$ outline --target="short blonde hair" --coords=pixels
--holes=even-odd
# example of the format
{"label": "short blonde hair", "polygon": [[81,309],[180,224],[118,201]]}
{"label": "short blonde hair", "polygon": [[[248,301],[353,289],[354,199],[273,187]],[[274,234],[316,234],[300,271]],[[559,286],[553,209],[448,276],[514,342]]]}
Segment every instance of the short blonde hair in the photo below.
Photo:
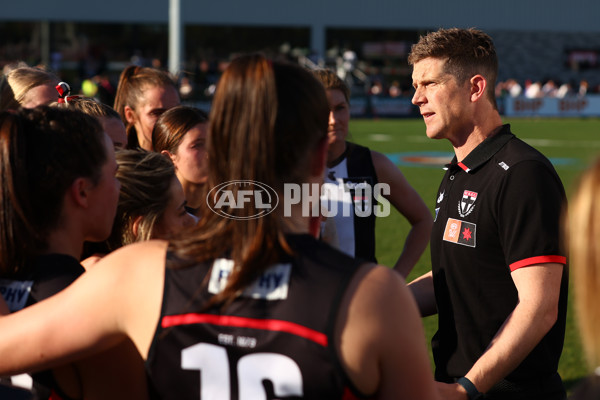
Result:
{"label": "short blonde hair", "polygon": [[[24,100],[27,92],[36,87],[46,84],[51,84],[56,85],[59,81],[58,77],[52,73],[37,67],[21,66],[11,70],[4,76],[0,82],[0,111],[8,110],[10,109],[14,110],[19,108]],[[58,99],[58,91],[57,96]]]}
{"label": "short blonde hair", "polygon": [[598,200],[600,196],[600,157],[585,172],[581,177],[575,192],[571,200],[568,215],[566,238],[570,252],[570,265],[572,270],[577,316],[587,359],[592,367],[600,365],[600,309],[598,305],[600,298],[600,247],[598,243],[600,236],[600,204]]}

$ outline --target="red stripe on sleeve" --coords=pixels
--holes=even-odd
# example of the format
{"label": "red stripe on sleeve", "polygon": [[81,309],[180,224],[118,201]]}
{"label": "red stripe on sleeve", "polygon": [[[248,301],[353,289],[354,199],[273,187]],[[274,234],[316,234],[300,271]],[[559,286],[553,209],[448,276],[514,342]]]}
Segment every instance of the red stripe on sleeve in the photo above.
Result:
{"label": "red stripe on sleeve", "polygon": [[567,259],[563,256],[559,256],[555,255],[556,256],[541,256],[533,257],[521,260],[509,265],[511,272],[523,267],[545,263],[553,263],[566,264]]}
{"label": "red stripe on sleeve", "polygon": [[224,316],[209,314],[188,313],[179,315],[163,316],[161,323],[161,327],[166,328],[180,325],[199,324],[205,323],[215,325],[237,327],[276,331],[284,332],[296,335],[312,341],[325,347],[329,344],[326,334],[311,329],[295,323],[280,320],[264,319],[255,319],[233,316]]}

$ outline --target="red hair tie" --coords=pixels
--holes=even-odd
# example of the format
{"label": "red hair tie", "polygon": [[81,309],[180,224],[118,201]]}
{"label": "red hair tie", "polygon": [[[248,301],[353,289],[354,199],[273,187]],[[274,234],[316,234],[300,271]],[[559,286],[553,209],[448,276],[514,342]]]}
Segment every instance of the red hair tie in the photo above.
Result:
{"label": "red hair tie", "polygon": [[58,102],[61,103],[67,103],[71,88],[70,87],[66,82],[61,82],[55,87],[59,95]]}

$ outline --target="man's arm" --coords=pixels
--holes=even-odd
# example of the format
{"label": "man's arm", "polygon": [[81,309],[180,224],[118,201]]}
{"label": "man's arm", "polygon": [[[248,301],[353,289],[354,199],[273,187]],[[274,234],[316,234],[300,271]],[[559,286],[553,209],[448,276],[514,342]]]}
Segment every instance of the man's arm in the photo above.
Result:
{"label": "man's arm", "polygon": [[408,287],[412,293],[422,317],[438,314],[434,291],[432,271],[429,272],[412,281],[408,285]]}
{"label": "man's arm", "polygon": [[[516,307],[499,330],[487,349],[465,376],[470,380],[481,393],[485,393],[517,367],[548,332],[557,320],[559,299],[563,265],[555,263],[549,263],[519,268],[512,272],[512,278],[518,291],[519,301]],[[438,383],[438,387],[446,399],[466,399],[466,392],[459,384],[448,384]]]}

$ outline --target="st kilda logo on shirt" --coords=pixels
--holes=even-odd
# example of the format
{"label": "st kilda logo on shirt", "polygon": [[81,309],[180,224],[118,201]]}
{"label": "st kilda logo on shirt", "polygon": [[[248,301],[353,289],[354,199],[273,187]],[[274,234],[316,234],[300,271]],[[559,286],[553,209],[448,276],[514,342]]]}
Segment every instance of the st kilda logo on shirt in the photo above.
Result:
{"label": "st kilda logo on shirt", "polygon": [[465,217],[472,213],[475,207],[475,202],[479,193],[468,190],[464,190],[462,198],[459,202],[458,207],[458,212],[461,217]]}

